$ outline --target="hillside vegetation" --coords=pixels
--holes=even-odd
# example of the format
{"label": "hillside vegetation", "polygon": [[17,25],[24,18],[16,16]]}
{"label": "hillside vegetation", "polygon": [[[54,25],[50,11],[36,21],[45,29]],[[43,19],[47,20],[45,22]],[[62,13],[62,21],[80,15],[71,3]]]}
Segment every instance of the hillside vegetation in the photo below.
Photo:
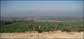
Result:
{"label": "hillside vegetation", "polygon": [[79,32],[84,31],[83,21],[71,21],[57,22],[36,22],[32,20],[28,21],[24,21],[20,20],[22,21],[15,21],[9,22],[11,21],[5,22],[0,23],[1,27],[0,25],[1,29],[0,27],[0,33],[4,33],[2,32],[6,33],[11,32],[9,33],[14,32],[27,32],[38,31],[39,33],[43,32],[47,32],[52,31],[61,30],[63,33],[64,31],[71,32]]}

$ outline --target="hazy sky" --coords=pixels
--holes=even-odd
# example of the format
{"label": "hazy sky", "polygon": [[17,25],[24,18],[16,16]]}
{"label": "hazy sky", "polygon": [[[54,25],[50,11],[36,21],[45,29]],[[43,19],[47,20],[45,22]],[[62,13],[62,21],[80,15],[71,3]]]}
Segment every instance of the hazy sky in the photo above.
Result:
{"label": "hazy sky", "polygon": [[17,16],[15,17],[20,16],[18,17],[22,16],[20,17],[31,16],[83,16],[83,1],[1,1],[1,15],[4,16],[13,16],[13,17]]}

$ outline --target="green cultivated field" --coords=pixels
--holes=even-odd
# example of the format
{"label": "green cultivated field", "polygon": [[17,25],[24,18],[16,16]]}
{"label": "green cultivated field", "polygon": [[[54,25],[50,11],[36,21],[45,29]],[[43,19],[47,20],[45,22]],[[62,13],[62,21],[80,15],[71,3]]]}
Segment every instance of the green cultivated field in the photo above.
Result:
{"label": "green cultivated field", "polygon": [[83,21],[71,21],[57,22],[41,22],[27,21],[14,21],[12,22],[7,22],[0,24],[1,26],[0,25],[1,29],[0,27],[0,33],[4,33],[2,32],[6,33],[11,32],[9,33],[14,32],[27,32],[38,31],[39,33],[43,32],[47,32],[52,31],[61,30],[62,32],[66,31],[67,32],[79,32],[84,31]]}

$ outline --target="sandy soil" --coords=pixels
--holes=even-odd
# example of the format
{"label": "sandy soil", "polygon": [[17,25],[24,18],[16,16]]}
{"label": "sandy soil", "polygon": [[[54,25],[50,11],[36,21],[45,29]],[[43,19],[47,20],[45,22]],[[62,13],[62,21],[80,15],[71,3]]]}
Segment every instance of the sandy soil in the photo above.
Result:
{"label": "sandy soil", "polygon": [[55,31],[53,32],[47,32],[39,33],[35,32],[29,33],[28,32],[24,33],[0,33],[0,38],[7,38],[11,39],[15,38],[28,39],[55,39],[59,38],[66,39],[71,39],[69,38],[73,39],[71,38],[76,39],[83,39],[83,37],[84,33],[83,35],[84,32],[65,32]]}

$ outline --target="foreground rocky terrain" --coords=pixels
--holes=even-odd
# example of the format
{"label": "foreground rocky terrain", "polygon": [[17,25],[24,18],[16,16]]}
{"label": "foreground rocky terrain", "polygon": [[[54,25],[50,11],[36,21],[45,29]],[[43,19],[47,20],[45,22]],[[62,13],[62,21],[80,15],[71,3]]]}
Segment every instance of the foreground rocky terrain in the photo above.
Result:
{"label": "foreground rocky terrain", "polygon": [[63,32],[59,31],[55,31],[53,32],[45,32],[41,33],[33,32],[29,33],[31,32],[21,33],[0,33],[0,38],[3,39],[83,39],[83,37],[84,33],[83,35],[84,32]]}

